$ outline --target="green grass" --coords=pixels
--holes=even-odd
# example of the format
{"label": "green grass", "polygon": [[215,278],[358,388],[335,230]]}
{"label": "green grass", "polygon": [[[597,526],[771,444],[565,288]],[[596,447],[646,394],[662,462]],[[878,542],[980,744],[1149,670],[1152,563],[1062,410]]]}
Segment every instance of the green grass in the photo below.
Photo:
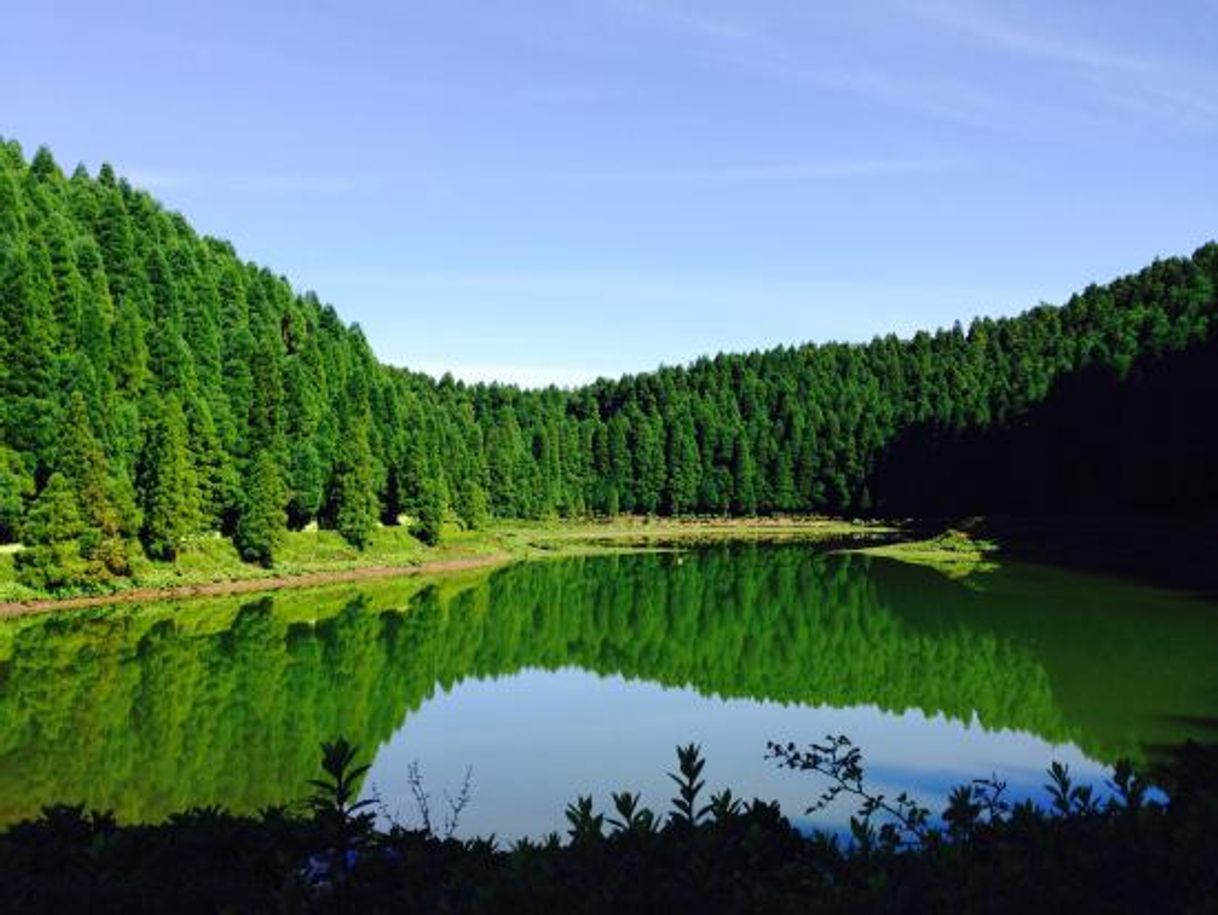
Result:
{"label": "green grass", "polygon": [[998,566],[994,559],[998,547],[991,541],[975,538],[963,531],[950,529],[935,537],[927,539],[856,548],[851,551],[930,567],[952,578],[962,578],[975,574],[994,570]]}
{"label": "green grass", "polygon": [[[506,560],[633,550],[669,548],[735,540],[823,541],[849,537],[883,536],[893,529],[865,522],[809,517],[734,519],[712,518],[666,519],[622,516],[608,519],[497,520],[480,530],[466,530],[455,524],[446,524],[440,544],[430,547],[412,536],[406,527],[377,527],[363,551],[350,545],[334,531],[313,529],[286,533],[271,569],[244,562],[231,542],[217,534],[202,534],[189,541],[174,562],[157,562],[145,558],[137,545],[132,544],[132,576],[107,583],[101,593],[119,592],[133,588],[170,588],[349,571],[366,568],[416,568],[427,564],[496,557]],[[0,555],[0,602],[16,602],[77,595],[48,595],[17,582],[13,556],[20,546],[8,545]]]}
{"label": "green grass", "polygon": [[893,529],[882,525],[858,521],[813,517],[748,518],[742,519],[708,518],[657,518],[642,516],[619,516],[598,520],[499,521],[484,531],[474,532],[476,537],[485,538],[509,548],[555,551],[577,546],[616,547],[650,547],[739,540],[820,540],[891,533]]}

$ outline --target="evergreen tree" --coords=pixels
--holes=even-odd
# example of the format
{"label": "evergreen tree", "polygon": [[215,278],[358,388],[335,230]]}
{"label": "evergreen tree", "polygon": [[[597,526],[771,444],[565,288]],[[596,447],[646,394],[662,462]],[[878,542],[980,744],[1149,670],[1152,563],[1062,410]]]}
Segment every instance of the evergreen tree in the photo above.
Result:
{"label": "evergreen tree", "polygon": [[692,419],[687,411],[682,411],[668,428],[667,443],[667,476],[664,505],[669,514],[676,515],[689,511],[694,505],[700,482],[700,462]]}
{"label": "evergreen tree", "polygon": [[35,492],[34,479],[16,452],[0,445],[0,542],[7,543],[12,542],[18,538],[21,521],[26,509],[26,503],[33,499]]}
{"label": "evergreen tree", "polygon": [[140,487],[144,499],[143,526],[141,537],[148,555],[152,558],[170,560],[175,559],[188,536],[199,530],[201,520],[200,499],[197,480],[188,449],[185,417],[176,395],[168,395],[153,414],[150,420],[141,466]]}
{"label": "evergreen tree", "polygon": [[113,333],[113,350],[117,388],[128,396],[138,395],[142,391],[148,377],[149,354],[145,336],[145,329],[136,295],[119,298]]}
{"label": "evergreen tree", "polygon": [[240,486],[235,467],[235,458],[225,450],[220,431],[214,421],[208,401],[200,397],[188,397],[183,404],[190,466],[196,478],[198,489],[199,529],[228,530],[235,518]]}
{"label": "evergreen tree", "polygon": [[127,575],[129,571],[129,558],[124,535],[130,532],[129,519],[125,519],[114,499],[116,485],[108,466],[108,461],[94,433],[85,400],[81,390],[71,394],[66,424],[60,447],[58,464],[74,488],[85,527],[82,533],[81,552],[83,557],[96,563],[92,570],[98,578]]}
{"label": "evergreen tree", "polygon": [[340,439],[337,459],[331,474],[326,515],[334,528],[352,545],[362,549],[367,545],[377,522],[378,504],[372,481],[372,458],[364,423],[354,422],[348,425],[347,434]]}
{"label": "evergreen tree", "polygon": [[[0,400],[4,406],[0,418],[3,441],[19,451],[32,453],[41,461],[47,461],[54,439],[54,416],[49,395],[53,387],[52,382],[54,323],[48,289],[37,283],[30,263],[28,242],[19,234],[15,237],[0,235],[0,326],[5,330],[0,336]],[[0,225],[5,221],[6,176],[0,173]],[[9,216],[10,224],[17,223],[17,216]],[[14,191],[10,184],[6,193]]]}
{"label": "evergreen tree", "polygon": [[489,501],[484,487],[476,478],[472,476],[464,480],[460,490],[461,495],[457,512],[467,529],[478,529],[485,526],[490,516]]}
{"label": "evergreen tree", "polygon": [[441,539],[445,508],[442,488],[437,480],[429,479],[423,485],[418,507],[418,522],[414,529],[416,536],[426,544],[436,545]]}
{"label": "evergreen tree", "polygon": [[80,391],[74,391],[70,398],[66,425],[61,443],[59,464],[74,486],[85,518],[91,527],[102,532],[106,536],[116,536],[120,530],[120,520],[109,494],[107,459],[92,430],[92,425],[84,397]]}
{"label": "evergreen tree", "polygon": [[275,551],[281,543],[286,527],[286,493],[275,456],[269,449],[263,449],[254,456],[250,472],[244,486],[240,516],[236,526],[234,541],[243,558],[270,567],[274,561]]}
{"label": "evergreen tree", "polygon": [[26,547],[15,555],[19,581],[32,587],[51,590],[78,585],[88,581],[87,569],[80,553],[79,538],[88,530],[72,483],[63,473],[54,473],[49,479],[30,509],[21,530],[21,538]]}
{"label": "evergreen tree", "polygon": [[21,531],[23,544],[32,545],[42,545],[76,540],[86,529],[85,517],[81,509],[75,488],[67,476],[62,473],[56,473],[51,476],[31,507]]}
{"label": "evergreen tree", "polygon": [[732,508],[735,513],[748,515],[756,512],[756,468],[747,439],[742,435],[737,437],[733,450],[732,469]]}

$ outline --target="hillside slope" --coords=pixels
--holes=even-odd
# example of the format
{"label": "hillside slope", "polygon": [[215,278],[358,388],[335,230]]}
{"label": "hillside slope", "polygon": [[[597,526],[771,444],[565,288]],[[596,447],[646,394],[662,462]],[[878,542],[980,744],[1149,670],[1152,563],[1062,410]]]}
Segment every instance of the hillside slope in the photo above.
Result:
{"label": "hillside slope", "polygon": [[474,527],[490,516],[536,517],[625,512],[689,513],[1090,510],[1100,506],[1187,513],[1217,502],[1211,473],[1218,450],[1197,391],[1213,391],[1218,244],[1078,294],[1061,308],[1040,306],[1016,317],[857,345],[808,345],[713,358],[568,391],[459,383],[379,365],[357,326],[345,326],[333,309],[264,268],[242,261],[228,243],[196,235],[187,222],[103,167],[94,178],[80,167],[68,178],[42,148],[27,162],[18,144],[0,143],[0,530],[0,542],[22,540],[21,575],[36,587],[50,588],[126,575],[136,544],[151,557],[171,560],[198,531],[222,530],[250,561],[272,562],[281,531],[317,523],[362,546],[376,523],[411,515],[424,539],[435,537],[446,514]]}

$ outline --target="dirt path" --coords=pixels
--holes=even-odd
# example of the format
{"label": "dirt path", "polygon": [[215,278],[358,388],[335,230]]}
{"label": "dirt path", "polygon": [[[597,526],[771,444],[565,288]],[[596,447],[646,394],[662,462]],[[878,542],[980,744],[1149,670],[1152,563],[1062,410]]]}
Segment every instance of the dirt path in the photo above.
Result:
{"label": "dirt path", "polygon": [[111,594],[58,599],[42,599],[0,603],[0,617],[11,617],[54,610],[77,609],[117,604],[205,596],[225,595],[291,588],[313,587],[329,584],[380,578],[444,573],[481,568],[504,563],[513,558],[509,553],[496,553],[474,557],[433,561],[410,566],[381,566],[329,571],[309,572],[293,575],[153,588],[135,588]]}

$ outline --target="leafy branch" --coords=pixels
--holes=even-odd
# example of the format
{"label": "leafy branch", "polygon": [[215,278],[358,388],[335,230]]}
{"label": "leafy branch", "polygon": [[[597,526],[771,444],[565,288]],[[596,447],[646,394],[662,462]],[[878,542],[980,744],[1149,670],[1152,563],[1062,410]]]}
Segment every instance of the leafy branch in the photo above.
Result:
{"label": "leafy branch", "polygon": [[[780,767],[800,771],[813,771],[828,777],[831,782],[820,796],[805,812],[811,814],[822,810],[844,795],[860,799],[858,817],[852,816],[850,822],[852,834],[862,849],[869,849],[878,842],[888,848],[922,844],[930,837],[929,810],[915,801],[905,792],[890,800],[886,795],[872,792],[865,787],[862,753],[845,735],[828,735],[823,743],[813,743],[804,751],[791,742],[783,744],[772,741],[767,743],[767,759],[775,760]],[[886,819],[877,830],[871,822],[878,814]]]}

